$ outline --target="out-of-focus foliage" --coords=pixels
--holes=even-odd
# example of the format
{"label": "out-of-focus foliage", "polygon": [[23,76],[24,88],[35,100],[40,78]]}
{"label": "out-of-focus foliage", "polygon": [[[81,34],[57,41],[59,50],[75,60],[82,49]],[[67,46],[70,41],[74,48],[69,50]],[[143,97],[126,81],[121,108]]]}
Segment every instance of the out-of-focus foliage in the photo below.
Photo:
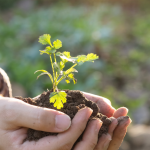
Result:
{"label": "out-of-focus foliage", "polygon": [[9,74],[11,81],[21,83],[26,89],[28,93],[28,96],[34,96],[47,89],[52,87],[52,86],[48,78],[41,78],[38,82],[36,79],[36,75],[33,74],[35,70],[45,69],[51,72],[49,65],[49,59],[45,54],[43,59],[40,55],[39,49],[43,48],[38,43],[38,36],[47,33],[51,34],[54,39],[61,39],[63,46],[62,50],[70,51],[72,56],[81,55],[79,54],[95,53],[101,58],[90,65],[90,63],[85,64],[81,67],[77,67],[79,74],[75,75],[78,81],[77,85],[71,84],[61,84],[60,89],[77,89],[101,95],[110,99],[116,107],[124,105],[130,108],[134,108],[140,104],[148,100],[150,84],[150,58],[149,60],[150,52],[150,30],[149,26],[150,22],[150,13],[141,14],[143,12],[139,10],[136,14],[131,12],[131,14],[125,13],[119,5],[114,6],[102,4],[95,6],[72,6],[65,4],[56,4],[48,8],[41,8],[28,12],[30,13],[15,11],[13,17],[7,22],[0,20],[0,64]]}
{"label": "out-of-focus foliage", "polygon": [[[13,81],[17,82],[22,83],[24,87],[28,90],[29,94],[34,93],[30,90],[36,86],[32,83],[35,82],[34,75],[32,74],[35,70],[48,68],[49,58],[45,56],[45,60],[40,57],[39,53],[39,49],[42,49],[38,43],[38,36],[44,33],[49,33],[55,38],[62,40],[63,44],[63,50],[68,50],[72,52],[72,55],[76,56],[78,54],[86,54],[90,52],[94,51],[94,47],[95,43],[99,40],[101,31],[101,39],[105,41],[105,40],[109,40],[109,36],[111,35],[111,22],[106,25],[103,25],[100,20],[107,12],[105,8],[110,7],[104,6],[99,9],[99,7],[87,8],[83,6],[78,7],[64,6],[54,6],[49,9],[45,10],[41,9],[32,14],[33,13],[21,15],[17,14],[7,23],[1,20],[0,25],[0,33],[1,38],[0,42],[1,56],[1,64],[10,74]],[[115,17],[116,11],[113,7],[111,16],[116,18],[117,20],[117,16]],[[78,11],[75,10],[78,8]],[[94,15],[97,14],[97,16]]]}
{"label": "out-of-focus foliage", "polygon": [[18,1],[19,0],[0,0],[0,11],[5,10],[6,10],[13,7]]}

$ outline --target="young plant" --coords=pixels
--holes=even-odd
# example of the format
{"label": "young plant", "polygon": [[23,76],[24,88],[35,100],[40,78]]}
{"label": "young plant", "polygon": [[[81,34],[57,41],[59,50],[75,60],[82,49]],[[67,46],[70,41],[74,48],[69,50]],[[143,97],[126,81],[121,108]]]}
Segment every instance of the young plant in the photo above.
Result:
{"label": "young plant", "polygon": [[[43,75],[46,74],[48,75],[53,85],[53,91],[50,95],[50,103],[54,103],[54,107],[58,107],[56,108],[59,109],[63,108],[63,104],[66,103],[67,98],[66,100],[67,93],[66,95],[65,91],[58,91],[58,89],[57,87],[61,80],[66,79],[65,81],[68,83],[70,83],[71,79],[74,83],[74,85],[77,81],[74,77],[73,71],[74,72],[78,72],[74,67],[78,65],[80,65],[87,61],[94,62],[95,59],[98,59],[98,56],[95,54],[91,53],[86,56],[87,55],[80,55],[76,57],[72,57],[70,56],[70,52],[65,51],[61,53],[62,52],[56,52],[56,50],[62,47],[62,42],[58,39],[52,43],[54,44],[52,45],[51,41],[51,37],[49,34],[45,34],[39,37],[39,42],[44,45],[48,45],[44,50],[40,50],[40,55],[44,54],[44,53],[49,55],[53,73],[53,75],[48,72],[49,71],[43,70],[38,70],[34,73],[39,72],[43,72],[36,78],[38,78]],[[69,62],[73,63],[72,67],[64,71],[63,68],[64,70],[65,65],[68,61]],[[56,56],[60,57],[61,61],[57,63]],[[53,60],[52,58],[53,55]]]}

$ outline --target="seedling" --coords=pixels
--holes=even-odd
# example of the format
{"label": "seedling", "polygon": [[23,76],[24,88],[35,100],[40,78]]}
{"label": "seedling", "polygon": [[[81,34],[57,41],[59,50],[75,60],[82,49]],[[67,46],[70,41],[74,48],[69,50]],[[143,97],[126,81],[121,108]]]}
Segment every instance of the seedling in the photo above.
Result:
{"label": "seedling", "polygon": [[[90,62],[94,62],[94,60],[98,59],[98,56],[95,54],[91,53],[86,56],[87,55],[80,55],[76,57],[72,57],[70,56],[70,52],[65,51],[61,53],[62,52],[56,52],[56,50],[62,47],[62,42],[58,39],[52,43],[54,44],[52,45],[51,41],[51,37],[49,34],[45,34],[39,37],[39,43],[43,44],[44,45],[50,45],[46,47],[45,50],[40,50],[40,53],[41,55],[45,53],[49,55],[53,73],[53,75],[47,71],[45,70],[38,70],[34,73],[39,72],[43,72],[36,78],[38,78],[43,75],[46,74],[48,75],[53,85],[53,91],[50,95],[50,103],[54,103],[54,107],[58,107],[56,108],[59,109],[63,108],[63,104],[66,103],[67,99],[66,100],[67,93],[66,95],[65,91],[58,91],[58,89],[57,87],[61,80],[65,79],[66,83],[70,83],[71,79],[75,85],[77,81],[74,77],[73,71],[74,72],[78,72],[74,67],[78,65],[82,65],[83,63],[88,61]],[[70,62],[74,65],[65,71],[63,70],[67,62]],[[60,57],[61,61],[57,63],[56,56]],[[52,58],[53,55],[53,59]],[[54,59],[54,61],[52,60]]]}

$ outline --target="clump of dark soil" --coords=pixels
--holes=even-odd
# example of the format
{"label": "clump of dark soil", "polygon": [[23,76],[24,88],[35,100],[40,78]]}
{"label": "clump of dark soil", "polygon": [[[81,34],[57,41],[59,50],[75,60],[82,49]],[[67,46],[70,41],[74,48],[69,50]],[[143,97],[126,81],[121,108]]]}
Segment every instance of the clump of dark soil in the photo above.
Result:
{"label": "clump of dark soil", "polygon": [[[76,90],[65,90],[65,91],[67,94],[67,103],[65,103],[63,108],[59,110],[65,113],[70,116],[71,119],[73,119],[75,115],[78,111],[79,110],[87,106],[88,107],[90,107],[93,111],[93,112],[89,120],[89,121],[92,119],[97,119],[99,118],[103,123],[103,124],[99,132],[99,138],[100,138],[102,134],[106,134],[108,131],[109,125],[111,124],[111,120],[104,115],[103,116],[100,112],[99,114],[99,109],[96,103],[93,102],[85,98],[83,94],[80,91]],[[55,106],[54,108],[53,105],[53,104],[49,102],[49,96],[52,91],[43,92],[39,97],[33,99],[31,98],[14,97],[32,105],[54,109],[56,110]],[[32,129],[28,129],[27,137],[26,140],[33,141],[31,140],[35,140],[35,141],[46,136],[53,135],[57,135],[58,133],[45,132],[41,131],[37,131]],[[78,139],[77,141],[80,141],[82,138],[82,134]]]}

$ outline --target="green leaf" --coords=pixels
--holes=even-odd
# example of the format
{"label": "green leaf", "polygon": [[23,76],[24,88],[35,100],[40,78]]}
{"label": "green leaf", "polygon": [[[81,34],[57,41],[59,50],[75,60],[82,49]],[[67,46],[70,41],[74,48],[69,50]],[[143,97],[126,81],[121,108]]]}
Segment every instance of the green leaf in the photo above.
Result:
{"label": "green leaf", "polygon": [[74,74],[71,73],[67,76],[71,79],[74,78]]}
{"label": "green leaf", "polygon": [[55,72],[58,72],[56,73],[61,74],[61,70],[59,66],[55,61],[53,64]]}
{"label": "green leaf", "polygon": [[57,51],[49,46],[47,46],[45,50],[48,52],[49,52],[49,54],[55,53]]}
{"label": "green leaf", "polygon": [[63,104],[66,103],[67,99],[66,100],[67,93],[66,95],[65,91],[61,91],[59,92],[52,92],[50,95],[50,103],[54,103],[54,108],[55,106],[58,110],[59,109],[63,108]]}
{"label": "green leaf", "polygon": [[85,61],[87,58],[87,56],[85,55],[81,55],[77,56],[77,62],[85,62]]}
{"label": "green leaf", "polygon": [[72,57],[70,56],[70,52],[64,51],[63,54],[68,58]]}
{"label": "green leaf", "polygon": [[75,68],[71,68],[64,72],[65,75],[67,75],[72,72],[78,72]]}
{"label": "green leaf", "polygon": [[60,57],[62,59],[63,63],[66,63],[68,61],[74,63],[76,62],[76,58],[75,60],[74,58],[70,56],[70,52],[66,52],[60,53],[62,52],[57,52],[56,55]]}
{"label": "green leaf", "polygon": [[41,73],[41,74],[37,76],[37,80],[40,76],[47,74],[48,76],[48,73],[44,72],[45,73]]}
{"label": "green leaf", "polygon": [[62,42],[61,41],[57,39],[57,40],[53,42],[53,45],[55,49],[58,49],[62,47]]}
{"label": "green leaf", "polygon": [[79,65],[80,65],[87,61],[94,62],[94,60],[100,58],[95,54],[91,53],[86,56],[87,55],[81,55],[77,56],[77,61]]}
{"label": "green leaf", "polygon": [[50,38],[52,37],[48,34],[45,34],[39,37],[39,43],[44,44],[42,45],[50,44],[51,46]]}
{"label": "green leaf", "polygon": [[87,55],[86,61],[88,61],[95,62],[93,61],[99,58],[100,57],[95,54],[91,53]]}
{"label": "green leaf", "polygon": [[77,83],[77,79],[74,78],[73,81],[75,85]]}
{"label": "green leaf", "polygon": [[56,55],[56,56],[60,56],[62,53],[61,52],[57,52]]}
{"label": "green leaf", "polygon": [[56,50],[51,48],[50,46],[47,46],[45,50],[39,50],[41,55],[44,53],[49,54],[49,55],[56,52]]}
{"label": "green leaf", "polygon": [[47,46],[45,50],[47,51],[51,51],[53,49],[49,46]]}
{"label": "green leaf", "polygon": [[44,54],[42,53],[51,54],[45,50],[38,50],[40,51],[40,55]]}
{"label": "green leaf", "polygon": [[64,65],[63,61],[60,61],[59,66],[62,71],[65,66],[65,63]]}
{"label": "green leaf", "polygon": [[60,69],[57,63],[55,61],[53,64],[55,70],[56,70]]}
{"label": "green leaf", "polygon": [[45,74],[47,74],[51,80],[53,84],[53,79],[51,74],[45,70],[38,70],[34,72],[34,74],[38,72],[44,72],[40,74],[37,78],[37,79],[41,76]]}
{"label": "green leaf", "polygon": [[73,80],[74,84],[78,83],[77,82],[77,79],[74,78],[74,73],[73,75],[72,73],[68,75],[69,78]]}
{"label": "green leaf", "polygon": [[34,74],[38,72],[48,72],[45,70],[38,70],[34,72]]}
{"label": "green leaf", "polygon": [[70,57],[71,58],[68,58],[64,55],[59,57],[63,60],[65,60],[73,63],[77,62],[75,60]]}
{"label": "green leaf", "polygon": [[69,83],[70,83],[70,80],[74,80],[73,81],[75,85],[77,83],[77,79],[74,78],[74,74],[72,73],[70,73],[66,78],[66,82]]}
{"label": "green leaf", "polygon": [[69,80],[65,80],[67,84],[71,82]]}

